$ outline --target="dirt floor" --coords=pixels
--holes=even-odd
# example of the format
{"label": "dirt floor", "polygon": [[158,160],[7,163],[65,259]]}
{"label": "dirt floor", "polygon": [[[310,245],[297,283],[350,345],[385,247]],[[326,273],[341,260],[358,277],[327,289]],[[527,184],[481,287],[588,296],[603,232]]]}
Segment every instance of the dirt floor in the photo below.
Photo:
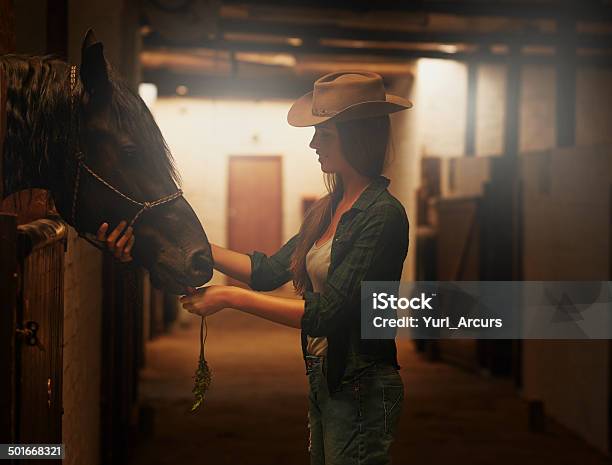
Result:
{"label": "dirt floor", "polygon": [[[191,388],[199,351],[199,319],[189,315],[168,334],[147,345],[147,368],[143,371],[140,392],[141,402],[154,410],[153,432],[146,438],[133,443],[129,465],[203,464],[208,465],[307,465],[307,386],[300,349],[298,330],[287,328],[230,310],[209,318],[207,357],[214,373],[213,383],[204,405],[196,415],[188,412],[192,399]],[[398,345],[406,394],[399,436],[393,450],[394,464],[445,465],[450,463],[477,465],[604,465],[611,461],[550,419],[546,420],[546,433],[529,432],[527,405],[518,395],[509,380],[482,377],[445,364],[428,362],[415,352],[410,341],[399,341]]]}

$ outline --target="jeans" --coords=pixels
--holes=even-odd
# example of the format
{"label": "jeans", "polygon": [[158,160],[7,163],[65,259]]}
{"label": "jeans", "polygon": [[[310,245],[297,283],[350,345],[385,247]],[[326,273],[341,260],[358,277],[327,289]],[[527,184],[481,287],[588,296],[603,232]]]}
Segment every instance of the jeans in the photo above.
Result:
{"label": "jeans", "polygon": [[313,356],[307,356],[310,366],[308,367],[309,391],[309,405],[308,424],[310,431],[309,449],[311,465],[386,465],[390,463],[389,450],[396,433],[403,402],[404,388],[400,375],[394,367],[388,364],[374,363],[355,377],[343,381],[340,392],[329,393],[324,374],[325,367],[324,358]]}

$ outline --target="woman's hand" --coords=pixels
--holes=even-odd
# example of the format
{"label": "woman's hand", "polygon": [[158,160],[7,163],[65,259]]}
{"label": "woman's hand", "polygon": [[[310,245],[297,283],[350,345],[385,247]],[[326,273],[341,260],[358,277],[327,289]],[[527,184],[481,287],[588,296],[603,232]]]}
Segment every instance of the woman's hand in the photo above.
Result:
{"label": "woman's hand", "polygon": [[180,301],[184,309],[192,313],[204,316],[210,316],[227,307],[232,306],[232,296],[237,288],[233,286],[211,285],[197,290],[192,294],[181,297]]}
{"label": "woman's hand", "polygon": [[[108,249],[120,262],[128,262],[132,260],[130,253],[134,244],[135,238],[132,227],[127,227],[127,223],[124,219],[117,226],[106,238],[106,234],[110,224],[103,222],[97,232],[97,239],[106,243]],[[125,234],[121,235],[123,231]]]}

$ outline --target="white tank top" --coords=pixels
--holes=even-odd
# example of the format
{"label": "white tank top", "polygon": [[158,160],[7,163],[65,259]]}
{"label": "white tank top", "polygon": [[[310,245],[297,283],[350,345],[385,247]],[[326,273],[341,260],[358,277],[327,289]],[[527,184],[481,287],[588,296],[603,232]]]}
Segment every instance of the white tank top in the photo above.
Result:
{"label": "white tank top", "polygon": [[[314,243],[306,256],[306,269],[312,284],[314,292],[322,293],[324,289],[330,263],[331,245],[333,241],[333,237],[319,246]],[[327,350],[327,337],[313,337],[307,336],[307,352],[312,355],[322,356],[326,354]]]}

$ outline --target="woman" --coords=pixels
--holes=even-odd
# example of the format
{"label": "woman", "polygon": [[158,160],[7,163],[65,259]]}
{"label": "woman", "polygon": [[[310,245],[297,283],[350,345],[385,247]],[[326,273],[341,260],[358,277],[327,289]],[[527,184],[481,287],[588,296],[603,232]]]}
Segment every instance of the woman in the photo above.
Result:
{"label": "woman", "polygon": [[[360,340],[360,285],[362,281],[399,281],[408,246],[408,220],[402,204],[387,191],[389,180],[381,175],[390,139],[389,113],[411,108],[411,102],[385,93],[381,76],[367,72],[339,72],[326,75],[315,82],[314,90],[296,101],[288,113],[288,122],[295,127],[314,126],[315,130],[310,146],[318,155],[329,193],[314,204],[307,214],[299,232],[271,257],[255,250],[252,254],[243,254],[214,245],[212,249],[216,269],[249,285],[253,291],[236,287],[211,285],[181,298],[183,307],[193,313],[208,316],[229,307],[302,330],[302,347],[310,387],[309,398],[310,464],[389,464],[389,448],[395,434],[403,399],[403,384],[398,373],[395,340]],[[133,240],[131,230],[120,238],[121,224],[109,237],[110,247],[118,258],[127,260]],[[275,289],[290,280],[303,298],[299,300],[273,296],[257,292]],[[99,239],[105,240],[107,224],[99,230]]]}

